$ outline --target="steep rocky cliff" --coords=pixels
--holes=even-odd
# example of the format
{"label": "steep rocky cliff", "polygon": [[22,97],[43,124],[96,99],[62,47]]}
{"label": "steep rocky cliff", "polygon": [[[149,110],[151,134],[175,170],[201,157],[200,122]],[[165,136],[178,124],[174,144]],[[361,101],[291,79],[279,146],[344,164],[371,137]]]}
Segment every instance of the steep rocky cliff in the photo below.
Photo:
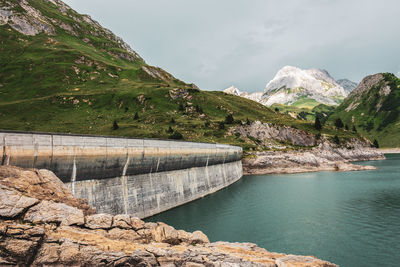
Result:
{"label": "steep rocky cliff", "polygon": [[[230,243],[222,242],[210,243],[207,237],[200,231],[190,233],[176,229],[163,223],[146,223],[136,218],[126,215],[93,214],[92,210],[81,200],[74,199],[61,182],[51,172],[44,170],[27,170],[14,167],[0,167],[0,266],[150,266],[222,267],[257,266],[284,267],[293,266],[316,266],[333,267],[337,265],[308,256],[296,256],[269,252],[253,244],[245,243]],[[49,190],[54,190],[54,194],[50,194]]]}

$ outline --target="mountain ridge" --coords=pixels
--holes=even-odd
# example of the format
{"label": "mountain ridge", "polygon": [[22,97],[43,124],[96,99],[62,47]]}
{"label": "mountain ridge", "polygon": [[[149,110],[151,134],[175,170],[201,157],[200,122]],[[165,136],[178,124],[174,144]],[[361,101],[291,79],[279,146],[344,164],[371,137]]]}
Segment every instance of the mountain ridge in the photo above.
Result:
{"label": "mountain ridge", "polygon": [[363,79],[356,89],[354,89],[341,105],[336,108],[330,116],[328,121],[333,123],[340,118],[346,126],[350,129],[354,127],[358,132],[372,140],[376,139],[381,147],[400,147],[399,135],[400,129],[400,79],[393,74],[389,73],[377,73],[379,74],[369,75]]}

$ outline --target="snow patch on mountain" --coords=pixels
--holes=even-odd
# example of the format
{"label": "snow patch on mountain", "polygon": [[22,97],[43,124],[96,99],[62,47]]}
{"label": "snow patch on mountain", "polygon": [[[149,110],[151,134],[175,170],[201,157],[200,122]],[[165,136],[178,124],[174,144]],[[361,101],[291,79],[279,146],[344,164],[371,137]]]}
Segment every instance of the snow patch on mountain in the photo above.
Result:
{"label": "snow patch on mountain", "polygon": [[249,99],[253,101],[260,102],[261,98],[263,94],[262,92],[249,93],[240,91],[239,89],[234,86],[232,86],[222,91],[228,94],[230,94],[242,97]]}

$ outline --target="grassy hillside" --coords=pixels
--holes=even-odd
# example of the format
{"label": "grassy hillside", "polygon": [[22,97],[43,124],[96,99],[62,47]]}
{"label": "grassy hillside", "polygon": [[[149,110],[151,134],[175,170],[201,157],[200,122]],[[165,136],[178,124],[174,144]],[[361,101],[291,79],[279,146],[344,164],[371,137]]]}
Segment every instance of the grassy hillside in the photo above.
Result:
{"label": "grassy hillside", "polygon": [[372,140],[376,139],[381,147],[400,147],[400,80],[395,75],[388,73],[383,73],[370,76],[364,79],[359,86],[333,113],[329,118],[329,121],[332,125],[339,117],[351,130],[354,125],[358,132]]}
{"label": "grassy hillside", "polygon": [[[2,7],[10,10],[14,15],[22,17],[33,25],[44,23],[44,30],[34,35],[28,35],[10,23],[0,26],[0,129],[128,136],[133,137],[168,138],[181,138],[186,140],[228,143],[242,146],[246,149],[256,148],[258,144],[245,141],[236,136],[227,136],[227,129],[234,124],[258,120],[264,122],[288,125],[310,132],[317,133],[311,123],[294,119],[287,115],[273,111],[253,101],[219,92],[200,91],[193,85],[184,83],[163,70],[149,65],[122,41],[87,16],[80,15],[57,0],[58,6],[47,0],[33,0],[27,1],[34,10],[39,11],[42,17],[34,24],[37,13],[29,11],[16,0],[6,2],[0,1]],[[337,131],[332,127],[327,127],[322,132],[328,135],[338,135],[343,138],[354,137],[353,132]],[[224,123],[229,114],[233,115],[235,121]]]}
{"label": "grassy hillside", "polygon": [[[301,120],[305,120],[309,122],[314,122],[317,115],[323,122],[327,116],[335,109],[335,106],[330,106],[323,104],[319,104],[310,106],[298,105],[289,105],[291,106],[280,104],[273,104],[271,107],[272,109],[299,119]],[[315,100],[310,100],[313,101]]]}

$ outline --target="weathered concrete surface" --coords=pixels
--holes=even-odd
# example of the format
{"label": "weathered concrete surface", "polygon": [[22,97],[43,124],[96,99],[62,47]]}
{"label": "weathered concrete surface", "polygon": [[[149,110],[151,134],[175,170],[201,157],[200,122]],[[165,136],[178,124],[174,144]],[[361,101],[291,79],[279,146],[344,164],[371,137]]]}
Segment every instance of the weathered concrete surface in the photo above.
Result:
{"label": "weathered concrete surface", "polygon": [[67,185],[76,197],[88,199],[90,205],[96,208],[100,212],[116,214],[121,213],[129,213],[141,218],[149,216],[185,203],[214,192],[229,185],[242,177],[242,148],[217,144],[125,138],[52,134],[43,134],[8,132],[0,132],[0,155],[1,165],[11,165],[26,168],[50,169]]}
{"label": "weathered concrete surface", "polygon": [[[133,214],[137,217],[142,218],[150,216],[191,201],[197,199],[221,189],[239,180],[242,176],[242,165],[240,161],[230,163],[165,172],[126,176],[108,179],[83,181],[75,182],[74,186],[75,196],[81,198],[87,199],[90,205],[96,208],[97,212],[117,214],[123,213],[128,214]],[[71,187],[71,183],[66,184]]]}

